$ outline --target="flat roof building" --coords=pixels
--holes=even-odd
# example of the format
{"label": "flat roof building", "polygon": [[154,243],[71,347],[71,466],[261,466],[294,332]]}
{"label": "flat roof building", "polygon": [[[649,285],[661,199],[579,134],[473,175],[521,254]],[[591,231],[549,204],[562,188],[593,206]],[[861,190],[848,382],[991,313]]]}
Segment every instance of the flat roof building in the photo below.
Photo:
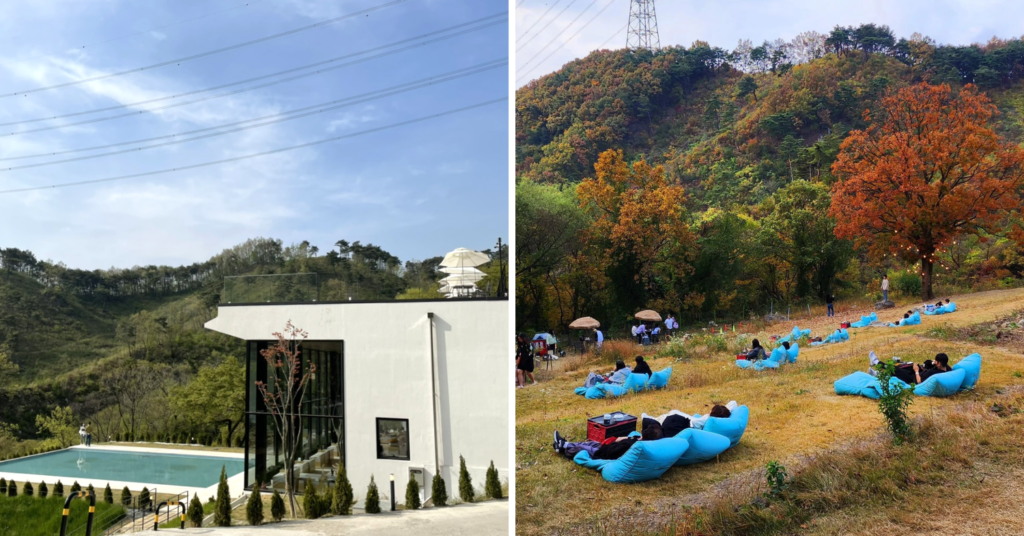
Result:
{"label": "flat roof building", "polygon": [[386,503],[389,475],[394,474],[398,503],[404,503],[405,487],[410,476],[420,480],[422,500],[429,500],[431,479],[438,470],[446,482],[449,497],[457,496],[459,456],[463,456],[479,496],[482,492],[486,471],[492,460],[503,482],[508,480],[510,359],[509,306],[507,299],[447,299],[443,300],[277,304],[221,304],[216,318],[206,323],[206,328],[247,341],[245,487],[250,490],[257,478],[283,491],[284,472],[276,426],[255,384],[267,381],[268,365],[259,352],[276,343],[275,332],[283,332],[287,321],[309,333],[301,348],[304,369],[317,365],[301,402],[295,488],[301,493],[311,482],[322,487],[334,479],[334,467],[343,463],[360,507],[372,474]]}

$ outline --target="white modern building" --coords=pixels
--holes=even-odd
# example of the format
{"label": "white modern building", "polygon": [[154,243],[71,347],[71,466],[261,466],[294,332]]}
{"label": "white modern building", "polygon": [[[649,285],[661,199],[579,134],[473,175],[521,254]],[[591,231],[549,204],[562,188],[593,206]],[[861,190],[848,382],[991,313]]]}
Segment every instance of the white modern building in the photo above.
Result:
{"label": "white modern building", "polygon": [[383,506],[390,502],[389,477],[394,474],[397,502],[402,504],[409,476],[420,479],[423,501],[431,498],[430,482],[438,470],[446,482],[449,497],[458,496],[459,455],[464,457],[478,494],[482,493],[486,471],[492,460],[503,482],[509,478],[509,305],[507,299],[479,299],[283,304],[223,304],[206,328],[248,341],[245,487],[250,490],[257,477],[282,490],[285,478],[273,419],[254,384],[267,379],[267,362],[258,352],[273,344],[275,332],[283,332],[287,321],[309,333],[301,347],[304,364],[316,363],[316,370],[301,404],[301,433],[295,487],[300,491],[314,481],[322,486],[334,478],[333,467],[343,462],[360,507],[372,474],[377,482]]}

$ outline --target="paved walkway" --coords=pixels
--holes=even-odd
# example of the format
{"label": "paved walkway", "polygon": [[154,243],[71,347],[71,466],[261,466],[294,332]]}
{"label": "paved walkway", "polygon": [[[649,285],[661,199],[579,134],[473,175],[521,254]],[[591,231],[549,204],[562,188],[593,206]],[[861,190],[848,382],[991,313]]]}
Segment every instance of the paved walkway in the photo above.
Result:
{"label": "paved walkway", "polygon": [[187,534],[205,534],[221,536],[261,535],[288,536],[333,535],[382,535],[395,534],[425,536],[493,536],[509,534],[509,501],[499,500],[441,508],[429,508],[416,512],[385,512],[377,515],[365,514],[332,517],[315,520],[284,521],[259,527],[201,528],[186,530]]}

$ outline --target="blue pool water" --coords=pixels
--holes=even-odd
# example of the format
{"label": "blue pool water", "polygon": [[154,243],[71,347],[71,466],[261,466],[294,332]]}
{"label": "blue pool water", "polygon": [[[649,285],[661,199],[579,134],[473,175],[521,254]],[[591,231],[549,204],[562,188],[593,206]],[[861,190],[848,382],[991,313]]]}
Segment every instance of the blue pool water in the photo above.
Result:
{"label": "blue pool water", "polygon": [[218,483],[222,466],[226,467],[228,478],[244,471],[242,459],[189,455],[82,449],[70,449],[24,458],[0,462],[0,473],[11,473],[58,477],[68,486],[76,479],[92,479],[194,487],[208,487]]}

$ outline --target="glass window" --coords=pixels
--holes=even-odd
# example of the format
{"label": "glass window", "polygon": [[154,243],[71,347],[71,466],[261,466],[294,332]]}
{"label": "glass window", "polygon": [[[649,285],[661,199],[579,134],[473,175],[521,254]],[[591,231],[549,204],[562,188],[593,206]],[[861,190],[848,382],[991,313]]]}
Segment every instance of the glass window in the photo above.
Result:
{"label": "glass window", "polygon": [[377,418],[377,459],[409,460],[409,442],[408,419]]}

